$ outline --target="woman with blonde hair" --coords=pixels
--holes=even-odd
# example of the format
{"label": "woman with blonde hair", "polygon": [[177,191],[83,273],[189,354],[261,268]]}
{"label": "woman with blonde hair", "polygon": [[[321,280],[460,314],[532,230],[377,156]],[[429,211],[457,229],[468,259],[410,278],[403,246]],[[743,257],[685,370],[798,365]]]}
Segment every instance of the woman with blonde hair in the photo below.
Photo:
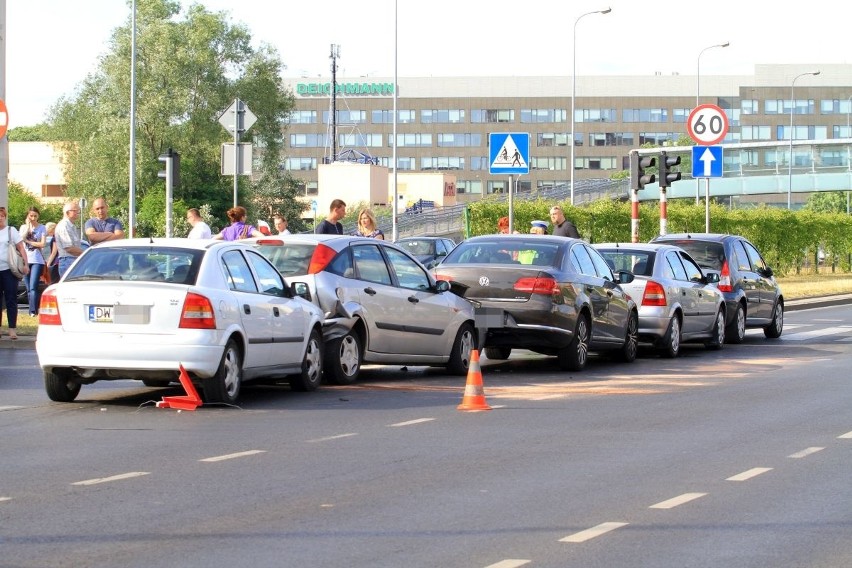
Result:
{"label": "woman with blonde hair", "polygon": [[359,213],[358,220],[358,229],[353,234],[357,236],[361,236],[380,239],[384,240],[384,234],[376,225],[376,218],[373,212],[369,209],[364,209]]}

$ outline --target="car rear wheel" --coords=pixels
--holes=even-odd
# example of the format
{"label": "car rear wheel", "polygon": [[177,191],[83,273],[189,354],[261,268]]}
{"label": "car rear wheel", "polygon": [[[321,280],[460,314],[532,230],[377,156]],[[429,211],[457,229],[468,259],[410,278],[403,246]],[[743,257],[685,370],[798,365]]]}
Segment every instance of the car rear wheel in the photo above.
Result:
{"label": "car rear wheel", "polygon": [[667,331],[661,342],[658,352],[662,356],[668,358],[673,358],[678,357],[681,343],[681,328],[679,316],[676,313],[671,320]]}
{"label": "car rear wheel", "polygon": [[777,301],[773,313],[773,318],[770,324],[763,328],[764,333],[766,338],[772,339],[776,339],[780,337],[783,331],[784,313],[783,305],[781,301]]}
{"label": "car rear wheel", "polygon": [[723,347],[725,340],[726,325],[725,318],[725,309],[724,306],[718,312],[715,320],[711,338],[705,342],[705,347],[715,350],[721,349]]}
{"label": "car rear wheel", "polygon": [[326,379],[333,384],[344,385],[353,384],[357,379],[360,371],[363,354],[360,337],[356,332],[351,331],[346,335],[329,343],[325,357],[325,369]]}
{"label": "car rear wheel", "polygon": [[318,330],[313,329],[308,340],[302,364],[302,369],[300,374],[290,379],[290,385],[292,390],[305,392],[315,390],[320,386],[322,379],[322,344],[321,335]]}
{"label": "car rear wheel", "polygon": [[580,371],[585,367],[588,355],[590,332],[588,320],[585,315],[580,315],[577,322],[574,337],[567,347],[560,350],[557,354],[559,364],[562,369],[568,371]]}
{"label": "car rear wheel", "polygon": [[729,324],[726,330],[726,342],[734,344],[739,344],[743,342],[745,337],[745,326],[746,318],[745,309],[742,303],[738,303],[733,320]]}
{"label": "car rear wheel", "polygon": [[215,403],[236,404],[240,392],[242,380],[242,357],[235,341],[231,338],[226,345],[218,370],[214,376],[203,381],[203,392],[206,403]]}
{"label": "car rear wheel", "polygon": [[70,369],[62,368],[55,368],[48,370],[44,370],[44,379],[46,392],[50,400],[58,402],[72,402],[77,396],[81,389],[81,383],[74,378],[74,374]]}
{"label": "car rear wheel", "polygon": [[489,347],[484,350],[485,355],[488,359],[495,360],[507,360],[510,356],[513,348],[507,347]]}
{"label": "car rear wheel", "polygon": [[638,313],[632,312],[629,317],[626,328],[624,342],[621,348],[618,352],[618,359],[627,363],[632,362],[636,359],[638,352]]}
{"label": "car rear wheel", "polygon": [[465,375],[469,368],[472,349],[473,350],[477,348],[477,339],[476,332],[471,324],[465,323],[460,328],[455,339],[447,368],[448,374],[459,375]]}

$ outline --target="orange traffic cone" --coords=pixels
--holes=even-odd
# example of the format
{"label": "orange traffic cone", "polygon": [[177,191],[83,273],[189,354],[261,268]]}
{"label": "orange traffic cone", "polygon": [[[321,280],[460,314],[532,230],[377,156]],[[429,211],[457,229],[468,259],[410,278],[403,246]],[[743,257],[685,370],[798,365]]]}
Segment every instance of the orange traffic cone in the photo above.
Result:
{"label": "orange traffic cone", "polygon": [[161,408],[172,408],[180,410],[190,410],[194,411],[197,407],[202,405],[202,401],[183,366],[179,363],[180,375],[180,381],[188,395],[184,396],[164,396],[162,400],[156,403],[156,407]]}
{"label": "orange traffic cone", "polygon": [[479,360],[479,351],[475,349],[471,351],[470,362],[465,390],[462,402],[457,408],[458,410],[469,411],[480,411],[491,410],[491,407],[487,405],[484,394],[482,376]]}

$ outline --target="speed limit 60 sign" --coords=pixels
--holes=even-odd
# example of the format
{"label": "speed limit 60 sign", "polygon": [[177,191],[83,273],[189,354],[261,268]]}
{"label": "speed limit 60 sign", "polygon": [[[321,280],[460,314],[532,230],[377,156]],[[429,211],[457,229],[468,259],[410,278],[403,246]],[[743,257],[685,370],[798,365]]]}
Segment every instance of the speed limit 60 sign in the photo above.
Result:
{"label": "speed limit 60 sign", "polygon": [[729,125],[727,116],[721,108],[712,104],[702,104],[693,109],[687,120],[688,134],[696,144],[709,146],[717,144],[723,140],[728,133]]}

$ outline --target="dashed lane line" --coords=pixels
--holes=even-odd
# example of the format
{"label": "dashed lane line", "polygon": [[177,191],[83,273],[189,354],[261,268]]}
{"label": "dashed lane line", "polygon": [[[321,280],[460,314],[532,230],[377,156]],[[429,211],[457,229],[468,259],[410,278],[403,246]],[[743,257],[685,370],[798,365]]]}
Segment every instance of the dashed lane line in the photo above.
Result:
{"label": "dashed lane line", "polygon": [[120,474],[108,477],[91,479],[82,481],[74,482],[70,485],[86,486],[122,480],[148,475],[152,472],[127,472],[129,473]]}
{"label": "dashed lane line", "polygon": [[330,441],[350,437],[357,436],[357,433],[346,433],[343,434],[325,437],[315,439],[307,440],[308,443],[315,443],[319,442]]}
{"label": "dashed lane line", "polygon": [[246,451],[240,452],[223,455],[200,459],[197,461],[210,463],[212,462],[216,462],[254,455],[267,452],[264,450],[250,450]]}
{"label": "dashed lane line", "polygon": [[825,449],[824,447],[809,447],[799,452],[792,454],[786,457],[796,459],[803,458]]}
{"label": "dashed lane line", "polygon": [[524,565],[529,564],[532,560],[518,559],[506,559],[499,562],[490,565],[484,568],[517,568]]}
{"label": "dashed lane line", "polygon": [[838,435],[838,439],[852,439],[852,431],[851,431],[849,432],[848,432],[839,436]]}
{"label": "dashed lane line", "polygon": [[759,468],[753,468],[731,477],[727,478],[728,481],[744,481],[752,478],[772,470],[774,468],[757,467]]}
{"label": "dashed lane line", "polygon": [[625,522],[606,522],[596,526],[562,538],[559,542],[581,543],[599,536],[611,531],[622,527],[629,524]]}
{"label": "dashed lane line", "polygon": [[427,422],[434,421],[436,418],[422,418],[401,422],[388,425],[390,427],[397,427],[413,425],[419,424]]}
{"label": "dashed lane line", "polygon": [[649,508],[656,509],[671,509],[678,506],[702,497],[706,496],[708,493],[686,493],[650,506]]}

